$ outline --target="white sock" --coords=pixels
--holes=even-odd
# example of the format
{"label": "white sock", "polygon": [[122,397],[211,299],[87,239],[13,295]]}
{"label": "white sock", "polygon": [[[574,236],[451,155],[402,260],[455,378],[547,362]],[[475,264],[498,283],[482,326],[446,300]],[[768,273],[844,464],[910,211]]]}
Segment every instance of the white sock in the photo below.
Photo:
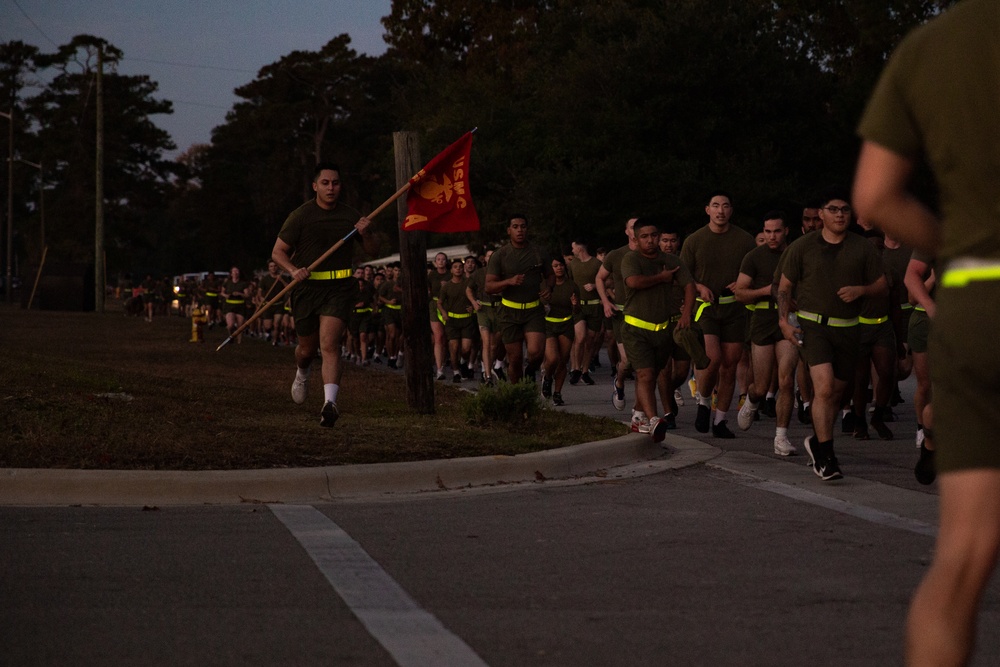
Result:
{"label": "white sock", "polygon": [[810,407],[811,403],[811,401],[806,401],[804,402],[803,403],[803,409],[806,409]]}
{"label": "white sock", "polygon": [[775,397],[775,392],[773,392],[769,391],[768,393],[767,391],[766,397],[767,399],[771,399]]}
{"label": "white sock", "polygon": [[331,384],[324,384],[324,400],[327,402],[331,402],[336,403],[337,397],[339,390],[339,385],[330,383]]}
{"label": "white sock", "polygon": [[702,396],[699,392],[696,397],[698,405],[703,405],[707,407],[711,407],[711,398]]}
{"label": "white sock", "polygon": [[787,438],[787,427],[783,428],[784,427],[776,427],[776,438]]}
{"label": "white sock", "polygon": [[718,425],[720,423],[726,419],[726,412],[717,409],[715,412],[714,424]]}
{"label": "white sock", "polygon": [[311,367],[302,368],[298,367],[296,373],[296,381],[301,382],[306,382],[309,376]]}
{"label": "white sock", "polygon": [[493,368],[498,370],[503,368],[503,362],[498,360],[494,362]]}

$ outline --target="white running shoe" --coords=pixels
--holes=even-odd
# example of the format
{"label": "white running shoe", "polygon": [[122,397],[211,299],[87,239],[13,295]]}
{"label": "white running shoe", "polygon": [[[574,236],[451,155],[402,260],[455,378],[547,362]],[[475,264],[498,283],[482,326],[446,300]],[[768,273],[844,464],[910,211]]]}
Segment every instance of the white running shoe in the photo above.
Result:
{"label": "white running shoe", "polygon": [[631,424],[630,428],[632,432],[647,434],[650,432],[650,422],[643,412],[634,410],[631,420]]}
{"label": "white running shoe", "polygon": [[925,435],[923,429],[916,430],[916,447],[919,451],[925,440]]}
{"label": "white running shoe", "polygon": [[679,407],[684,405],[684,400],[682,395],[679,389],[674,390],[674,398],[675,402]]}
{"label": "white running shoe", "polygon": [[782,436],[776,436],[774,440],[774,454],[781,456],[792,456],[797,454],[797,449],[790,441],[786,435]]}
{"label": "white running shoe", "polygon": [[755,408],[747,398],[743,403],[739,410],[737,421],[740,429],[747,432],[753,424]]}
{"label": "white running shoe", "polygon": [[301,404],[305,402],[307,394],[307,381],[300,381],[297,376],[291,387],[291,394],[293,401],[297,404]]}

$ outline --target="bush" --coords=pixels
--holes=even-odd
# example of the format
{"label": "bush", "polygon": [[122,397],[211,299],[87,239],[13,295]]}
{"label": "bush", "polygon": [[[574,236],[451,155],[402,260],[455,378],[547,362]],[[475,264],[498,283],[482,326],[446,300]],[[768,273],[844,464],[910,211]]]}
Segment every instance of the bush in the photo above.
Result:
{"label": "bush", "polygon": [[500,382],[493,386],[481,386],[478,391],[463,400],[462,407],[467,421],[477,426],[493,426],[501,424],[509,428],[516,428],[530,422],[542,409],[537,386],[534,382],[523,380],[515,384]]}

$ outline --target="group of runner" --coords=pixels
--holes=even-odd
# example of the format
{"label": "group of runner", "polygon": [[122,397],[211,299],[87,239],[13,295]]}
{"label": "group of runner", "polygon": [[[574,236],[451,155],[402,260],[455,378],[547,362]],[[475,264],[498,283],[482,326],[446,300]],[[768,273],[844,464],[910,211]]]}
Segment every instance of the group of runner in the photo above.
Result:
{"label": "group of runner", "polygon": [[[832,445],[839,416],[841,432],[859,440],[871,437],[869,426],[881,439],[892,439],[893,404],[901,400],[897,383],[916,370],[917,480],[928,485],[934,479],[933,452],[923,434],[929,415],[930,388],[927,357],[928,309],[933,313],[934,272],[929,260],[853,217],[848,192],[834,188],[802,208],[800,235],[792,242],[790,222],[780,210],[764,214],[757,237],[732,224],[733,200],[726,192],[711,193],[705,207],[708,223],[684,239],[668,220],[645,216],[630,219],[625,226],[627,243],[597,260],[582,241],[573,242],[571,259],[553,258],[527,240],[527,218],[515,215],[508,222],[509,243],[500,247],[468,289],[468,303],[462,302],[459,284],[463,263],[455,261],[449,274],[443,256],[431,277],[441,277],[443,284],[435,318],[442,338],[463,343],[451,347],[456,382],[460,381],[472,328],[461,323],[474,312],[479,315],[483,341],[498,340],[502,345],[484,344],[483,349],[505,353],[510,380],[541,373],[541,395],[559,405],[564,378],[588,380],[587,365],[602,330],[609,331],[615,343],[610,356],[617,365],[611,403],[624,410],[626,381],[633,371],[635,380],[632,428],[660,442],[676,423],[681,388],[693,373],[696,430],[721,438],[735,438],[729,424],[734,400],[739,397],[737,424],[746,431],[763,415],[775,418],[774,453],[785,457],[799,453],[787,434],[796,403],[800,422],[811,425],[814,433],[802,443],[816,474],[825,481],[843,477]],[[502,364],[483,364],[487,382]],[[445,352],[438,355],[438,369],[444,366]]]}

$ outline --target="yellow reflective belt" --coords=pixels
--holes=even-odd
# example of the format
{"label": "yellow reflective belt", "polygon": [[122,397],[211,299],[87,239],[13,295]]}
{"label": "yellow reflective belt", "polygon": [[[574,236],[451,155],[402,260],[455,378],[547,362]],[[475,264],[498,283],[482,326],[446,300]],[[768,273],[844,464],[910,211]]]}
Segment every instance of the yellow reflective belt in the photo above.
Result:
{"label": "yellow reflective belt", "polygon": [[695,322],[699,321],[702,315],[704,310],[711,305],[711,302],[705,301],[701,299],[696,299],[700,304],[695,314]]}
{"label": "yellow reflective belt", "polygon": [[[970,282],[979,281],[993,281],[1000,280],[1000,262],[992,262],[981,266],[972,266],[947,269],[944,273],[941,280],[942,286],[951,288],[966,287]],[[977,263],[977,260],[968,260],[972,263]],[[957,263],[963,263],[960,259]]]}
{"label": "yellow reflective belt", "polygon": [[720,305],[724,305],[737,302],[736,296],[724,296],[717,299],[717,303]]}
{"label": "yellow reflective belt", "polygon": [[383,304],[385,307],[396,310],[400,310],[403,306],[395,304],[390,304],[386,303],[388,304]]}
{"label": "yellow reflective belt", "polygon": [[584,300],[579,303],[582,305],[596,305],[601,304],[601,300],[599,299],[595,299],[597,300]]}
{"label": "yellow reflective belt", "polygon": [[205,292],[205,295],[209,297],[217,297],[219,293],[215,292]]}
{"label": "yellow reflective belt", "polygon": [[848,319],[823,316],[819,314],[800,310],[796,313],[800,319],[804,319],[827,326],[844,328],[848,327],[855,326],[859,323],[859,318],[854,318]]}
{"label": "yellow reflective belt", "polygon": [[883,323],[888,321],[888,316],[880,316],[882,317],[875,318],[859,317],[859,321],[861,324],[876,325]]}
{"label": "yellow reflective belt", "polygon": [[355,308],[354,311],[356,313],[360,313],[373,312],[373,310],[370,306],[365,308]]}
{"label": "yellow reflective belt", "polygon": [[501,302],[504,306],[515,309],[524,310],[536,307],[540,305],[540,301],[537,300],[532,302],[526,303],[522,303],[511,301],[505,298],[501,298]]}
{"label": "yellow reflective belt", "polygon": [[546,321],[553,323],[560,323],[568,321],[574,316],[570,315],[565,317],[561,318],[546,316]]}
{"label": "yellow reflective belt", "polygon": [[926,310],[924,307],[917,305],[915,307],[914,305],[914,310],[918,312],[926,312]]}
{"label": "yellow reflective belt", "polygon": [[904,303],[900,304],[901,311],[902,310],[909,310],[914,308],[913,304],[911,304],[907,302],[908,303]]}
{"label": "yellow reflective belt", "polygon": [[231,304],[235,305],[240,304],[244,304],[246,300],[242,299],[231,299],[227,298],[226,301],[227,304]]}
{"label": "yellow reflective belt", "polygon": [[351,277],[353,274],[353,270],[349,269],[341,269],[343,270],[311,272],[308,279],[311,280],[328,280],[343,279]]}
{"label": "yellow reflective belt", "polygon": [[759,302],[754,305],[754,309],[762,309],[766,310],[769,309],[776,308],[776,304],[772,304],[769,300],[764,302]]}
{"label": "yellow reflective belt", "polygon": [[458,313],[448,312],[448,317],[453,318],[462,319],[471,317],[472,313]]}
{"label": "yellow reflective belt", "polygon": [[636,327],[652,331],[660,331],[668,328],[670,324],[670,320],[660,323],[651,323],[626,314],[624,317],[624,321],[629,324]]}

